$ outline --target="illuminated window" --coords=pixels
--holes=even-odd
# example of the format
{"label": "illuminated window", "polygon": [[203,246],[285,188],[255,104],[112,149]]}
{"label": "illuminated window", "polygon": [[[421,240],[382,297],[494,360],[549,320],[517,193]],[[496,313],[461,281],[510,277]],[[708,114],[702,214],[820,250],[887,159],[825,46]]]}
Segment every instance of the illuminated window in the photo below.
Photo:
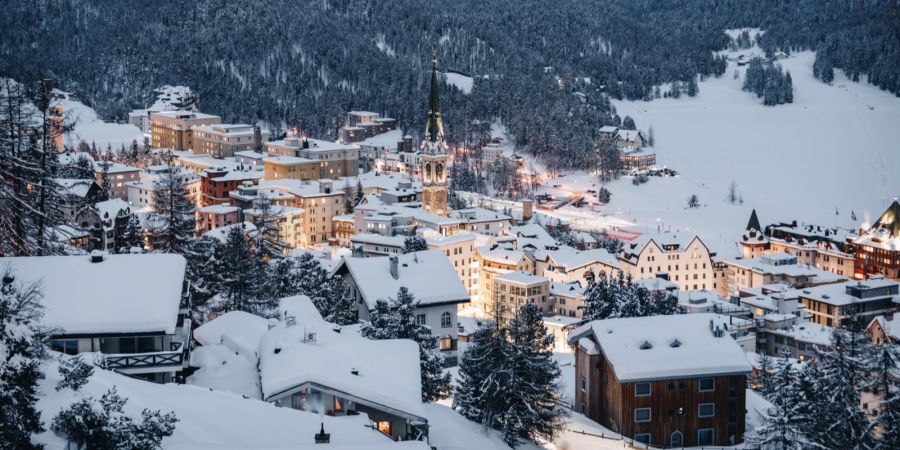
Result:
{"label": "illuminated window", "polygon": [[380,432],[389,436],[391,436],[391,429],[392,429],[390,421],[377,421],[373,422],[373,426]]}

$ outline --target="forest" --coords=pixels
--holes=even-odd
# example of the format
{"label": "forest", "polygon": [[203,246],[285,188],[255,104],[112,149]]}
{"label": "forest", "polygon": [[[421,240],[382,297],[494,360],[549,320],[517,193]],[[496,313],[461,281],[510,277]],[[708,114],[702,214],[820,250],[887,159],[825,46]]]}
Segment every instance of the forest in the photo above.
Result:
{"label": "forest", "polygon": [[725,28],[758,27],[765,31],[757,42],[767,51],[818,50],[818,65],[844,70],[852,80],[867,81],[900,96],[900,17],[898,1],[799,0],[795,1],[687,0],[660,2],[649,0],[481,0],[431,1],[325,0],[313,2],[242,0],[127,2],[109,0],[9,0],[0,19],[0,73],[25,83],[51,77],[61,89],[74,92],[106,118],[123,120],[129,110],[148,105],[153,89],[166,84],[190,86],[199,96],[201,110],[221,115],[227,122],[263,122],[276,131],[295,126],[316,137],[334,138],[349,109],[374,110],[396,118],[402,128],[416,135],[422,126],[432,49],[436,49],[440,67],[476,77],[471,95],[448,86],[442,93],[443,112],[450,140],[462,141],[478,122],[502,120],[518,144],[556,168],[579,167],[593,158],[593,134],[599,126],[619,123],[610,99],[652,99],[660,84],[672,82],[695,89],[697,79],[724,74],[726,62],[712,53],[730,45]]}

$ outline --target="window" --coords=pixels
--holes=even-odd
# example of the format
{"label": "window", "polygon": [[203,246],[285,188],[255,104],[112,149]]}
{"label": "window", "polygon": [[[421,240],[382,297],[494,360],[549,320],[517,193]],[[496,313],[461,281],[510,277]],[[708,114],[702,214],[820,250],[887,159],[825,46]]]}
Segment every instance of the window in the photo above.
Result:
{"label": "window", "polygon": [[698,405],[698,417],[702,418],[711,417],[715,416],[715,403],[702,403]]}
{"label": "window", "polygon": [[646,396],[651,396],[651,383],[646,382],[644,383],[637,383],[634,385],[635,391],[635,396],[639,397]]}
{"label": "window", "polygon": [[386,435],[391,436],[391,422],[386,420],[384,421],[379,421],[373,422],[374,427],[380,432]]}
{"label": "window", "polygon": [[449,312],[445,312],[441,314],[441,327],[443,328],[447,328],[451,327],[451,315]]}
{"label": "window", "polygon": [[715,390],[715,378],[700,378],[698,384],[700,392],[711,392]]}
{"label": "window", "polygon": [[701,446],[708,445],[714,445],[714,428],[703,428],[697,430],[697,445]]}
{"label": "window", "polygon": [[426,324],[426,315],[424,314],[420,314],[416,315],[416,324],[418,325],[422,325]]}
{"label": "window", "polygon": [[677,448],[683,446],[683,434],[679,431],[675,430],[670,436],[670,447]]}
{"label": "window", "polygon": [[651,416],[651,408],[636,408],[634,411],[634,422],[650,422]]}
{"label": "window", "polygon": [[70,355],[78,355],[78,340],[51,340],[51,348],[56,351]]}
{"label": "window", "polygon": [[639,433],[634,436],[634,441],[639,443],[648,444],[650,443],[651,434],[649,433]]}

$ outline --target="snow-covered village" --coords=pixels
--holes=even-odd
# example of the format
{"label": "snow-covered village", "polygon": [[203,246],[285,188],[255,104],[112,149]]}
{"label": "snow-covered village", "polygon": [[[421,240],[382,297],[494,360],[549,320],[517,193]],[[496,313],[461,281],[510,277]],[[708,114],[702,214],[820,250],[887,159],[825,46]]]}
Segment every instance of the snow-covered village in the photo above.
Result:
{"label": "snow-covered village", "polygon": [[11,0],[0,15],[0,450],[231,450],[592,450],[597,449],[900,450],[900,291],[900,4],[895,0],[724,0],[644,1],[622,0],[415,0],[120,2],[89,0]]}

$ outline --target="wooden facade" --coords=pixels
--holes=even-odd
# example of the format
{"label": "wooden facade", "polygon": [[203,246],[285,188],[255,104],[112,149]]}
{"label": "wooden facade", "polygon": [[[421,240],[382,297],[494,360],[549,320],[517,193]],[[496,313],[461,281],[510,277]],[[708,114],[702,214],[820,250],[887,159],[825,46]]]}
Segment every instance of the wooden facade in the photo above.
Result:
{"label": "wooden facade", "polygon": [[[725,446],[741,443],[745,424],[745,396],[746,374],[741,374],[673,379],[659,379],[640,382],[618,382],[612,367],[601,352],[594,354],[587,352],[580,346],[576,346],[576,380],[575,409],[598,423],[628,438],[658,447],[686,447],[706,445]],[[701,390],[701,381],[711,384],[712,389]],[[644,421],[645,408],[649,408],[649,413]],[[704,415],[713,414],[708,417],[701,417],[701,404]],[[712,440],[701,441],[701,435],[705,438]]]}

